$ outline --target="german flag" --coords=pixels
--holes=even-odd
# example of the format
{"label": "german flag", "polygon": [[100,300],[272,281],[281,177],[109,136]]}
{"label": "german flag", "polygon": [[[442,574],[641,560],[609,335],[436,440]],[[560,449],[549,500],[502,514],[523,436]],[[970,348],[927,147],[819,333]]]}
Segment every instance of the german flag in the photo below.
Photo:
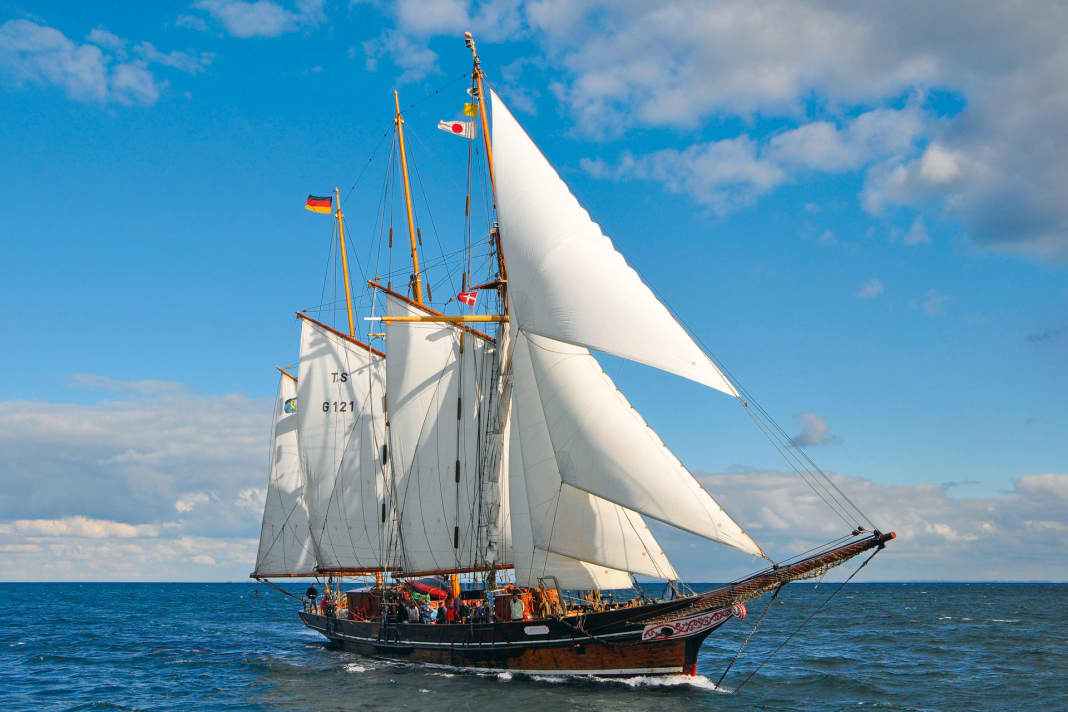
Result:
{"label": "german flag", "polygon": [[311,195],[309,195],[306,201],[306,209],[314,212],[326,214],[331,213],[332,203],[332,196],[322,197]]}

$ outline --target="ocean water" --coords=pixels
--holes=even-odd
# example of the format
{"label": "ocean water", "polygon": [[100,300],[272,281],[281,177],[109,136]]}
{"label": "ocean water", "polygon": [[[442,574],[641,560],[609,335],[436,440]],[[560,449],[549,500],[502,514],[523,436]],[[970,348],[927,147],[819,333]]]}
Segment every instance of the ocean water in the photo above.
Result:
{"label": "ocean water", "polygon": [[[504,674],[478,675],[383,662],[331,649],[297,620],[294,601],[265,586],[252,584],[0,584],[0,710],[421,710],[777,710],[1068,710],[1068,584],[850,584],[777,653],[773,650],[837,585],[792,584],[784,590],[720,689],[715,683],[764,607],[766,599],[750,602],[746,621],[733,621],[708,639],[701,652],[698,677],[620,681],[532,679]],[[768,662],[739,690],[738,685],[766,658]]]}

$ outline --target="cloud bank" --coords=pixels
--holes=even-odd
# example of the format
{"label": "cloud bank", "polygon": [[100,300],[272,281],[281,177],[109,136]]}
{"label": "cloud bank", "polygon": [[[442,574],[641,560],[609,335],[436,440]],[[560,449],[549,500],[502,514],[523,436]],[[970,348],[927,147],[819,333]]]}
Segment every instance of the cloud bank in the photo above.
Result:
{"label": "cloud bank", "polygon": [[[1060,158],[1068,141],[1068,47],[1061,28],[1068,24],[1068,5],[1021,1],[981,5],[961,2],[925,3],[917,0],[860,7],[816,0],[809,3],[678,0],[670,3],[546,0],[501,3],[401,1],[383,7],[395,25],[368,47],[373,60],[390,53],[400,62],[403,47],[425,45],[428,38],[472,29],[485,42],[528,36],[541,47],[540,58],[554,70],[553,94],[568,108],[580,133],[596,138],[618,138],[635,129],[664,128],[680,131],[763,122],[782,128],[695,141],[663,150],[587,159],[583,166],[596,177],[653,180],[710,208],[717,215],[744,208],[781,185],[815,174],[861,173],[860,205],[875,217],[919,211],[956,221],[977,247],[1052,261],[1068,260],[1068,164]],[[435,71],[437,56],[431,51],[401,67],[409,80]],[[921,244],[929,240],[923,224],[906,235],[905,244]],[[533,109],[530,93],[519,93],[518,100]],[[505,77],[505,89],[519,85],[519,77]]]}
{"label": "cloud bank", "polygon": [[215,56],[211,54],[174,51],[164,53],[148,42],[133,43],[121,38],[101,27],[92,30],[84,43],[80,44],[70,39],[59,30],[22,19],[13,19],[0,24],[0,73],[20,87],[29,84],[53,86],[63,90],[70,99],[87,102],[150,105],[156,103],[169,83],[157,76],[154,66],[165,67],[190,74],[203,72]]}
{"label": "cloud bank", "polygon": [[[109,399],[89,404],[12,401],[0,403],[0,450],[7,455],[0,464],[0,580],[244,580],[253,565],[264,496],[271,403],[235,395],[196,395],[176,383],[112,380],[83,374],[72,379],[75,387],[103,389]],[[1064,551],[1068,550],[1068,474],[1040,473],[1015,478],[1009,491],[995,497],[958,499],[948,496],[952,483],[890,485],[834,474],[835,481],[881,526],[895,529],[900,536],[875,568],[879,578],[1034,579],[1064,578]],[[786,557],[842,535],[847,528],[793,473],[748,471],[699,475],[702,484],[774,557]],[[721,580],[746,573],[759,563],[700,539],[655,524],[660,540],[683,574],[692,580]],[[834,437],[813,417],[799,435],[825,443]]]}

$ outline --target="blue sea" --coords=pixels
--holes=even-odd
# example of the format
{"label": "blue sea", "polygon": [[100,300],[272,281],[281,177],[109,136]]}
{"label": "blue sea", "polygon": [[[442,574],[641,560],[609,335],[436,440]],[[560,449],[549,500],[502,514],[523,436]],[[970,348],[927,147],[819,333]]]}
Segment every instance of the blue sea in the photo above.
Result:
{"label": "blue sea", "polygon": [[[534,679],[504,674],[478,675],[385,662],[327,648],[322,639],[299,624],[293,600],[265,586],[253,584],[173,584],[57,583],[49,584],[0,584],[0,710],[428,710],[743,710],[1068,710],[1068,584],[849,584],[777,653],[775,649],[838,585],[793,584],[784,589],[738,662],[718,688],[715,684],[768,600],[751,601],[746,621],[733,621],[709,638],[701,651],[698,677],[619,681]],[[740,683],[766,659],[766,663],[739,689]]]}

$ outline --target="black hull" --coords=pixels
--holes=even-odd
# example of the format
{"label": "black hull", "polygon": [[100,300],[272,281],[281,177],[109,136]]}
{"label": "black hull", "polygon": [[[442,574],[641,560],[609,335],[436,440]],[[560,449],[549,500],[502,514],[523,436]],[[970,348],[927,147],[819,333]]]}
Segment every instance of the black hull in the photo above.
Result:
{"label": "black hull", "polygon": [[341,648],[368,656],[479,671],[506,672],[535,675],[630,676],[696,674],[697,653],[705,638],[732,618],[730,609],[706,613],[694,631],[666,637],[659,632],[668,628],[649,629],[648,620],[668,615],[687,602],[683,600],[570,617],[508,622],[437,625],[401,623],[386,625],[376,622],[346,620],[301,611],[302,621]]}
{"label": "black hull", "polygon": [[698,651],[705,638],[733,617],[745,617],[744,603],[794,581],[816,576],[866,551],[882,549],[895,534],[874,532],[850,543],[838,546],[788,565],[775,566],[711,592],[648,605],[527,621],[434,625],[347,620],[301,611],[302,622],[342,648],[370,656],[466,669],[544,675],[631,676],[683,674],[695,676]]}

